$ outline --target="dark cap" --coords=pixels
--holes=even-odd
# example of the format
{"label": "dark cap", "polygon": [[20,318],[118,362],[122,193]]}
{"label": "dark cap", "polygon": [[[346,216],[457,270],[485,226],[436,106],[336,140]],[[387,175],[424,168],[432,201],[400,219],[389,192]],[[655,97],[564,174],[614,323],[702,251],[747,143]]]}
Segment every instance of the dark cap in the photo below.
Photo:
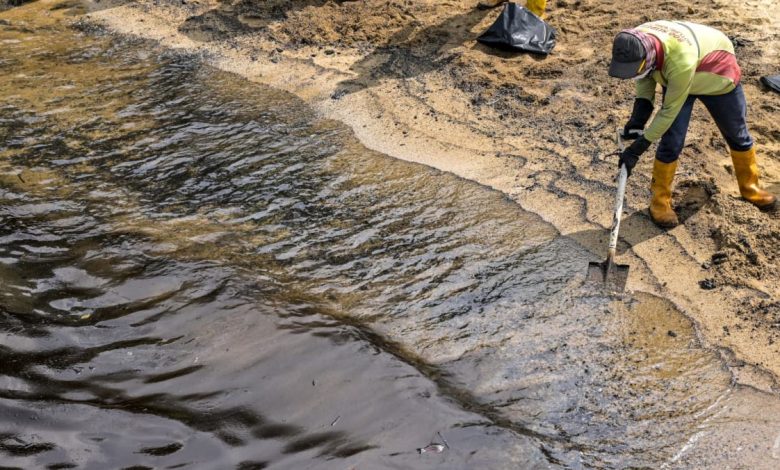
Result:
{"label": "dark cap", "polygon": [[639,75],[639,69],[646,57],[646,51],[640,39],[630,33],[621,32],[614,38],[612,53],[612,60],[609,69],[609,75],[613,77],[624,79],[632,78]]}

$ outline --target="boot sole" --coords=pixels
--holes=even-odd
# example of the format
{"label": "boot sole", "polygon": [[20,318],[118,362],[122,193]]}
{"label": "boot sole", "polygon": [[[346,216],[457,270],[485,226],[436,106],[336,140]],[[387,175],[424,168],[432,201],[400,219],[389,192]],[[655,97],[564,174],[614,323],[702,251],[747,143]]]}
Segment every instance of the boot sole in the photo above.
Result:
{"label": "boot sole", "polygon": [[653,217],[652,213],[648,208],[648,213],[651,220],[654,224],[661,228],[668,229],[673,228],[679,225],[679,220],[677,220],[670,222],[662,222],[657,220]]}
{"label": "boot sole", "polygon": [[670,229],[675,227],[679,225],[679,222],[669,222],[663,223],[655,220],[651,218],[651,219],[655,225],[656,225],[661,228],[668,229]]}
{"label": "boot sole", "polygon": [[777,199],[771,203],[763,206],[760,206],[756,205],[756,206],[760,211],[765,212],[772,212],[778,209]]}

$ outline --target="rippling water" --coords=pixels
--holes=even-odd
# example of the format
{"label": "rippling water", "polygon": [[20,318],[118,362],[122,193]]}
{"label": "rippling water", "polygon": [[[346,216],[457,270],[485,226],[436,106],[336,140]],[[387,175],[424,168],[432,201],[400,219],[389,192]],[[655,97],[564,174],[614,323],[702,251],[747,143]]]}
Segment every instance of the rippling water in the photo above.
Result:
{"label": "rippling water", "polygon": [[[196,58],[157,51],[151,45],[81,33],[51,19],[42,23],[39,6],[6,12],[0,25],[0,239],[0,449],[3,465],[25,468],[596,468],[654,467],[677,460],[735,401],[731,378],[713,353],[701,348],[689,322],[664,301],[644,294],[613,299],[582,287],[584,268],[594,256],[497,192],[428,168],[394,160],[361,147],[343,125],[319,118],[293,97],[205,67]],[[442,452],[417,452],[430,443],[443,444]]]}

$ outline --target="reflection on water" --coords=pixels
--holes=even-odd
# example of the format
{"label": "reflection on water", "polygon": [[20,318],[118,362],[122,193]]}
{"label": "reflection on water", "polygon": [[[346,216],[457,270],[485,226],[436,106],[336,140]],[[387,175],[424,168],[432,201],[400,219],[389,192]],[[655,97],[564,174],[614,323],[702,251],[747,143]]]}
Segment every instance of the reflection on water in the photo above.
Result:
{"label": "reflection on water", "polygon": [[[700,348],[688,322],[662,300],[645,295],[615,299],[581,287],[588,252],[495,192],[431,169],[393,160],[362,148],[342,125],[314,117],[308,107],[288,96],[197,65],[195,58],[146,52],[150,47],[39,23],[45,4],[4,12],[0,35],[5,48],[0,79],[0,447],[4,466],[61,468],[391,468],[626,468],[699,459],[691,442],[712,442],[701,436],[741,394],[730,387],[730,377],[712,353]],[[431,443],[446,444],[441,453],[415,451]]]}

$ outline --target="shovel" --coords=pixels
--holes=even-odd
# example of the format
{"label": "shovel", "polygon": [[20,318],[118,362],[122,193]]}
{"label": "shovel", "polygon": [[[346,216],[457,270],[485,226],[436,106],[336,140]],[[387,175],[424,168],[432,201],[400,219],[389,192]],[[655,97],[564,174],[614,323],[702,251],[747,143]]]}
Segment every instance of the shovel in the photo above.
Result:
{"label": "shovel", "polygon": [[[607,258],[604,262],[590,262],[588,267],[587,278],[588,282],[603,284],[607,287],[619,292],[624,290],[628,275],[629,269],[629,265],[623,265],[615,264],[615,256],[619,229],[623,207],[623,203],[626,184],[628,173],[625,165],[620,165],[614,215],[609,242]],[[623,143],[618,128],[617,135],[617,142],[619,150],[623,152]]]}

